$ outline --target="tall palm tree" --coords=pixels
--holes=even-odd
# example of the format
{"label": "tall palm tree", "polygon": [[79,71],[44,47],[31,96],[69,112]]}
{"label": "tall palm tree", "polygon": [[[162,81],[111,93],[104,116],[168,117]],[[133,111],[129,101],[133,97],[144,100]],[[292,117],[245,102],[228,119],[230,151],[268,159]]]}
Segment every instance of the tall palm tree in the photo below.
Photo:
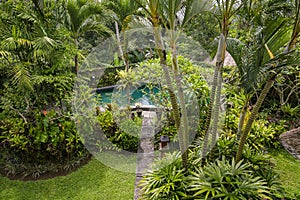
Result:
{"label": "tall palm tree", "polygon": [[109,35],[110,31],[108,27],[106,27],[104,22],[107,17],[107,10],[100,2],[92,0],[66,0],[66,8],[69,21],[69,29],[75,45],[78,51],[76,53],[74,59],[74,72],[78,75],[78,70],[79,48],[80,38],[87,32],[96,32],[98,35],[107,36]]}
{"label": "tall palm tree", "polygon": [[179,106],[177,100],[177,99],[174,93],[174,89],[172,84],[172,80],[167,63],[167,59],[166,57],[167,55],[164,43],[162,37],[160,20],[162,15],[161,10],[161,1],[157,0],[148,0],[150,1],[146,1],[146,5],[144,4],[140,1],[135,1],[138,3],[143,7],[152,24],[153,28],[156,50],[160,59],[160,63],[163,69],[164,74],[168,89],[170,96],[172,108],[174,115],[175,123],[178,133],[179,146],[180,146],[183,165],[187,170],[188,155],[187,152],[185,148],[184,140],[184,136],[180,130],[180,119]]}
{"label": "tall palm tree", "polygon": [[[179,143],[184,167],[187,169],[188,161],[188,126],[187,112],[186,108],[184,95],[177,58],[177,40],[181,28],[188,23],[191,18],[197,14],[205,10],[209,1],[184,0],[170,0],[164,1],[154,0],[146,1],[146,5],[143,5],[141,1],[137,1],[144,9],[148,15],[147,16],[152,23],[156,47],[157,52],[160,58],[160,63],[163,69],[169,92],[177,130]],[[179,107],[172,83],[172,79],[169,66],[167,66],[166,55],[166,51],[161,33],[161,27],[166,28],[169,35],[169,46],[171,47],[172,57],[172,67],[175,77],[174,77],[178,92],[180,106],[183,122],[181,123]],[[180,23],[179,16],[182,18]]]}
{"label": "tall palm tree", "polygon": [[[238,14],[239,22],[243,24],[237,26],[244,26],[244,35],[251,31],[253,37],[243,42],[237,39],[229,38],[227,41],[227,50],[231,55],[236,63],[240,79],[240,90],[244,95],[244,104],[241,110],[237,133],[237,140],[239,140],[243,129],[246,117],[250,104],[250,100],[256,92],[258,84],[263,77],[263,74],[259,71],[264,64],[270,60],[270,58],[262,44],[266,42],[273,52],[276,52],[289,41],[288,30],[285,19],[279,17],[271,21],[265,19],[265,12],[269,9],[267,3],[268,2],[248,1]],[[252,31],[261,29],[261,34],[258,34]],[[244,24],[245,21],[252,21],[252,24]],[[281,38],[276,40],[273,38]]]}
{"label": "tall palm tree", "polygon": [[[247,137],[251,129],[252,125],[258,114],[261,106],[264,100],[275,81],[276,76],[280,73],[284,66],[291,65],[298,65],[300,60],[296,60],[299,56],[289,56],[292,50],[294,49],[300,34],[300,15],[299,17],[300,4],[299,0],[295,0],[294,4],[295,14],[295,20],[292,29],[292,33],[289,41],[287,45],[284,53],[274,56],[274,52],[268,47],[268,43],[264,42],[263,45],[271,60],[271,68],[269,72],[267,80],[254,106],[250,116],[247,122],[243,131],[239,142],[238,149],[236,156],[237,161],[241,160],[242,156],[243,149],[246,142]],[[275,41],[280,42],[280,37],[275,37],[274,39]],[[269,37],[274,37],[272,33]]]}
{"label": "tall palm tree", "polygon": [[[127,56],[127,49],[128,41],[126,38],[126,32],[125,32],[128,28],[128,24],[129,24],[133,15],[138,13],[137,12],[139,6],[135,1],[127,0],[107,0],[103,3],[105,3],[107,7],[108,8],[114,12],[115,16],[115,31],[121,57],[125,65],[125,71],[128,72],[129,70],[129,62]],[[124,32],[124,37],[123,42],[121,41],[120,32]]]}
{"label": "tall palm tree", "polygon": [[[234,0],[215,0],[213,4],[217,7],[216,12],[219,21],[220,27],[220,32],[218,48],[216,56],[216,61],[213,80],[208,111],[204,131],[205,129],[205,135],[203,144],[202,155],[203,163],[205,162],[205,158],[208,151],[208,142],[211,134],[211,145],[214,145],[216,141],[218,124],[219,122],[219,116],[221,101],[221,96],[222,74],[223,66],[225,58],[226,46],[226,41],[228,34],[230,24],[235,14],[242,5],[240,1]],[[212,127],[210,132],[211,121],[213,122]]]}
{"label": "tall palm tree", "polygon": [[0,16],[4,16],[10,13],[12,15],[9,19],[3,20],[3,25],[1,21],[1,31],[0,38],[2,51],[7,53],[5,56],[11,70],[10,74],[13,85],[18,86],[23,86],[33,92],[33,85],[32,85],[30,72],[33,67],[40,59],[47,60],[53,52],[56,46],[56,41],[48,35],[48,27],[40,17],[38,13],[31,10],[35,5],[21,2],[17,4],[12,4],[7,2],[1,6],[4,6]]}
{"label": "tall palm tree", "polygon": [[[172,1],[174,0],[170,0],[163,2],[161,7],[162,13],[166,13],[164,17],[164,22],[168,25],[169,29],[168,28],[169,36],[169,46],[171,47],[172,63],[172,68],[175,76],[175,80],[178,91],[178,94],[181,111],[182,119],[182,123],[178,131],[182,132],[183,140],[183,148],[185,151],[184,153],[188,155],[189,130],[189,126],[186,106],[185,101],[185,96],[183,91],[183,87],[181,82],[182,80],[180,73],[180,70],[178,65],[177,50],[177,40],[181,34],[180,32],[184,27],[194,16],[203,12],[210,11],[212,7],[210,4],[212,2],[203,0],[204,1],[198,1],[192,0],[186,1],[178,0]],[[181,16],[182,19],[178,20]]]}

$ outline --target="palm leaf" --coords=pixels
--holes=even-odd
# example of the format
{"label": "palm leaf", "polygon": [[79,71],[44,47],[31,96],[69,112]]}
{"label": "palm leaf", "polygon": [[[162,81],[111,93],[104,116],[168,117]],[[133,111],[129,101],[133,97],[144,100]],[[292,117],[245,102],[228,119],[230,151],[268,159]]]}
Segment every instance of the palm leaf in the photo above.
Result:
{"label": "palm leaf", "polygon": [[182,13],[184,17],[181,26],[185,26],[193,17],[203,12],[214,12],[215,8],[211,0],[188,0],[186,1],[185,2],[185,9],[182,9],[178,12],[182,12]]}
{"label": "palm leaf", "polygon": [[[241,86],[247,91],[245,92],[250,92],[254,88],[260,83],[265,80],[265,77],[268,76],[269,65],[271,61],[268,50],[276,57],[288,43],[290,35],[290,30],[287,26],[287,21],[284,19],[279,19],[277,20],[270,20],[266,22],[264,26],[261,26],[256,33],[255,38],[255,43],[249,48],[244,48],[243,52],[244,51],[249,51],[243,55],[241,55],[243,60],[242,62],[242,66],[238,66],[241,76]],[[239,56],[235,56],[234,53],[236,53],[233,48],[239,48],[237,47],[232,47],[233,45],[229,44],[228,49],[230,53],[234,52],[232,55],[235,60],[237,60],[236,63],[240,63],[239,58],[235,58]],[[268,48],[264,48],[266,44]]]}
{"label": "palm leaf", "polygon": [[11,84],[16,87],[22,89],[28,89],[31,91],[33,91],[34,90],[32,85],[31,78],[27,65],[29,64],[19,62],[17,64],[16,62],[12,69],[10,73],[9,73],[12,78],[11,80]]}
{"label": "palm leaf", "polygon": [[0,59],[2,57],[7,58],[11,56],[11,53],[7,51],[1,50],[0,51]]}
{"label": "palm leaf", "polygon": [[81,33],[90,32],[95,32],[100,36],[107,37],[113,34],[111,30],[106,26],[104,24],[100,23],[95,20],[91,18],[85,20],[85,22],[81,25],[79,30],[77,31]]}

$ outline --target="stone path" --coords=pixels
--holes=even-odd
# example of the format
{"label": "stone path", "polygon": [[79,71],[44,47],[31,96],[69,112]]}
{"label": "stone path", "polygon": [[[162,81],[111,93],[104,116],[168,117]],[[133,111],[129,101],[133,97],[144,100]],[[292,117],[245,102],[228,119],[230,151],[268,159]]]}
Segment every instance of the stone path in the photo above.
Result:
{"label": "stone path", "polygon": [[150,167],[154,159],[154,143],[155,127],[154,120],[156,117],[156,112],[152,111],[143,111],[142,114],[143,120],[141,132],[140,137],[140,141],[138,149],[137,159],[136,176],[135,187],[134,196],[134,200],[138,200],[140,191],[139,183],[145,173]]}

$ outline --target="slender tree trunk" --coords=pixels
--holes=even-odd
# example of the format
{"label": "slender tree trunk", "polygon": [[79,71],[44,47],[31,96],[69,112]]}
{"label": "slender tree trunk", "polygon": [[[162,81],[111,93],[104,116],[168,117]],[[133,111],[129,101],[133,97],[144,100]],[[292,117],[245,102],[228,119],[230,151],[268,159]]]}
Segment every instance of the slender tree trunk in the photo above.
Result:
{"label": "slender tree trunk", "polygon": [[[222,80],[222,70],[225,58],[226,45],[226,41],[225,34],[221,33],[219,41],[216,64],[212,86],[208,111],[205,126],[205,135],[203,143],[202,156],[202,162],[204,165],[206,155],[208,152],[208,147],[210,131],[210,125],[212,120],[214,121],[212,129],[211,138],[212,136],[212,142],[216,142],[217,129],[219,118],[220,101]],[[215,144],[211,143],[211,147]]]}
{"label": "slender tree trunk", "polygon": [[125,65],[125,71],[128,72],[129,68],[129,64],[126,58],[125,59],[125,54],[124,54],[121,41],[120,34],[117,21],[115,21],[116,34],[118,45],[118,46],[120,53],[122,59]]}
{"label": "slender tree trunk", "polygon": [[77,77],[78,75],[78,54],[76,54],[74,58],[75,68],[75,73]]}
{"label": "slender tree trunk", "polygon": [[[120,35],[119,29],[117,21],[115,21],[116,36],[119,50],[121,57],[125,65],[125,70],[128,74],[129,70],[129,64],[126,58],[125,57],[122,46]],[[129,106],[130,106],[131,102],[130,89],[130,83],[128,83],[128,87],[126,87],[126,94]]]}
{"label": "slender tree trunk", "polygon": [[[213,105],[215,100],[216,86],[217,88],[216,84],[213,84],[212,87],[210,97],[210,102],[209,102],[207,114],[205,123],[204,132],[205,134],[203,142],[202,155],[202,164],[206,163],[205,162],[205,159],[206,155],[208,152],[208,146],[210,135],[210,131],[209,131],[211,120]],[[214,73],[213,83],[216,83],[218,80],[218,70],[216,67]]]}
{"label": "slender tree trunk", "polygon": [[214,157],[214,153],[213,149],[215,145],[217,137],[219,121],[221,102],[221,98],[222,80],[223,82],[222,75],[222,70],[220,70],[218,76],[218,83],[216,93],[216,100],[215,105],[213,110],[213,114],[212,121],[213,119],[212,128],[212,134],[211,145],[211,149],[210,158],[212,158]]}
{"label": "slender tree trunk", "polygon": [[189,127],[187,113],[185,102],[184,92],[183,90],[182,83],[182,79],[179,72],[179,69],[177,56],[176,41],[173,34],[173,33],[172,29],[171,36],[172,45],[171,43],[172,51],[172,64],[175,75],[176,87],[177,85],[179,100],[181,110],[182,122],[183,122],[178,131],[178,135],[182,135],[183,141],[183,147],[184,153],[183,157],[186,161],[185,165],[188,166],[188,161],[187,163],[188,157],[188,153],[189,133]]}
{"label": "slender tree trunk", "polygon": [[252,125],[257,116],[259,112],[259,110],[262,104],[270,89],[273,85],[277,74],[274,74],[267,82],[264,87],[254,107],[248,120],[244,130],[242,134],[240,139],[236,156],[236,162],[238,162],[241,160],[244,146],[248,135],[251,130]]}
{"label": "slender tree trunk", "polygon": [[248,106],[249,106],[248,100],[247,99],[242,109],[242,113],[240,115],[238,127],[237,136],[237,140],[240,140],[240,138],[244,124],[246,116],[248,110]]}
{"label": "slender tree trunk", "polygon": [[[74,58],[74,65],[75,65],[74,67],[75,69],[74,68],[76,76],[78,76],[78,69],[79,71],[78,66],[78,54],[76,51],[76,54]],[[78,45],[79,47],[78,42],[76,38],[75,36],[75,42],[76,50],[78,50]]]}
{"label": "slender tree trunk", "polygon": [[295,20],[296,19],[294,23],[294,27],[292,35],[292,37],[288,46],[287,50],[289,51],[295,48],[296,44],[298,41],[298,39],[300,31],[300,2],[298,0],[294,1],[296,2],[296,6],[297,8],[296,12],[296,16]]}
{"label": "slender tree trunk", "polygon": [[180,130],[180,117],[179,108],[176,96],[175,97],[174,89],[172,84],[172,80],[170,75],[169,68],[167,65],[166,54],[161,34],[161,30],[159,26],[158,16],[154,16],[152,17],[154,36],[157,51],[160,58],[160,63],[163,69],[164,74],[167,85],[169,91],[172,108],[173,114],[174,112],[175,124],[177,129],[179,144],[181,152],[183,166],[186,170],[187,169],[188,159],[185,148],[184,141],[184,136]]}

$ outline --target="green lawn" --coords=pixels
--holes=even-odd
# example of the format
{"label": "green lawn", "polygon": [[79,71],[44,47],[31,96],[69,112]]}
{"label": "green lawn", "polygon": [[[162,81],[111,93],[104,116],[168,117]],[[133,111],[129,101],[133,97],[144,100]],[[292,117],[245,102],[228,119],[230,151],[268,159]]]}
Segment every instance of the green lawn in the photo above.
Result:
{"label": "green lawn", "polygon": [[21,182],[23,181],[13,181],[0,176],[0,199],[4,200],[59,200],[67,199],[78,200],[133,200],[135,174],[120,172],[107,167],[94,158],[90,162],[76,171],[66,176],[45,180]]}
{"label": "green lawn", "polygon": [[[132,173],[126,173],[117,171],[105,166],[96,159],[92,159],[90,162],[76,171],[64,177],[59,177],[47,180],[31,181],[24,182],[22,181],[13,181],[0,176],[0,199],[7,200],[56,200],[70,199],[79,200],[132,200],[133,198],[135,175]],[[284,150],[270,150],[272,160],[275,164],[275,169],[280,175],[280,179],[283,185],[290,197],[293,197],[295,194],[300,195],[300,162],[293,157]]]}
{"label": "green lawn", "polygon": [[279,173],[280,175],[280,179],[282,182],[283,186],[290,197],[294,197],[295,194],[299,196],[295,199],[299,199],[300,195],[300,162],[292,156],[286,151],[282,149],[278,150],[271,150],[270,153],[272,157],[272,160],[275,164],[275,171]]}

